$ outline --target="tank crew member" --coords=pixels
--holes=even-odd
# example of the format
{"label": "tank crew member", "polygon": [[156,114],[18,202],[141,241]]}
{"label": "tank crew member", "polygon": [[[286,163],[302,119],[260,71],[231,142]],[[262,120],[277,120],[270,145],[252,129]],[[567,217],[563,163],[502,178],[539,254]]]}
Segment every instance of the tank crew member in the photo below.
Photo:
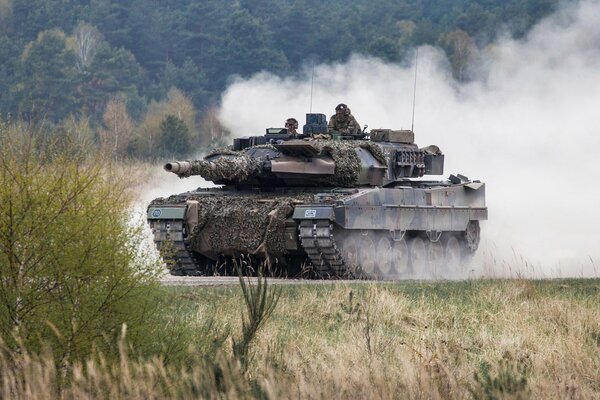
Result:
{"label": "tank crew member", "polygon": [[360,135],[360,126],[352,114],[350,110],[346,104],[341,103],[336,106],[335,110],[336,114],[331,117],[329,121],[328,129],[328,133],[331,135],[337,131],[343,135]]}
{"label": "tank crew member", "polygon": [[285,127],[288,131],[289,134],[293,137],[297,137],[298,135],[297,128],[298,130],[298,121],[294,118],[288,118],[285,122]]}

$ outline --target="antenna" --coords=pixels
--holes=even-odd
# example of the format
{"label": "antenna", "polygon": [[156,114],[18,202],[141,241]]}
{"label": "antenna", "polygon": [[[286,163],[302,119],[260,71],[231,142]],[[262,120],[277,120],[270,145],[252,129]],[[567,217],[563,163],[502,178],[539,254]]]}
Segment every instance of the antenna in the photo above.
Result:
{"label": "antenna", "polygon": [[310,102],[309,113],[312,113],[312,107],[313,95],[314,79],[314,75],[315,65],[314,61],[313,61],[311,77],[311,85],[310,98]]}
{"label": "antenna", "polygon": [[418,48],[417,46],[415,57],[415,75],[414,80],[413,101],[412,120],[411,127],[411,131],[415,132],[414,131],[414,117],[415,113],[416,95],[417,82],[418,52]]}

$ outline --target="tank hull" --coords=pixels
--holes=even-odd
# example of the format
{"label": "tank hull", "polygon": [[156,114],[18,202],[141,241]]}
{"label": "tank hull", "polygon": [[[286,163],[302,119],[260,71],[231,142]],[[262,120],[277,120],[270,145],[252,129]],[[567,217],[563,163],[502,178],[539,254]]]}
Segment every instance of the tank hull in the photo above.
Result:
{"label": "tank hull", "polygon": [[294,276],[302,273],[320,277],[395,279],[443,276],[465,276],[467,258],[477,250],[479,242],[479,221],[487,219],[484,184],[456,178],[448,181],[408,181],[395,183],[393,187],[326,188],[302,187],[265,189],[230,187],[202,189],[152,201],[148,209],[148,220],[153,230],[155,242],[173,275],[197,275],[212,274],[219,265],[226,265],[229,258],[248,256],[263,260],[281,275]]}

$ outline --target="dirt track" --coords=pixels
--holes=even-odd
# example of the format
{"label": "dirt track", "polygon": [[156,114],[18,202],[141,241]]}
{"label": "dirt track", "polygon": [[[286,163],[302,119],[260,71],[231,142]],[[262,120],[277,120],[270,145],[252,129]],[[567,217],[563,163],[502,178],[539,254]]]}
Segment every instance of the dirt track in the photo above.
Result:
{"label": "dirt track", "polygon": [[[186,276],[176,276],[166,275],[160,279],[163,286],[235,286],[239,284],[239,278],[231,276],[190,277]],[[358,280],[317,280],[295,279],[272,278],[268,278],[268,284],[283,285],[308,284],[331,284],[368,282],[370,281]],[[249,278],[252,282],[256,282],[256,278]]]}

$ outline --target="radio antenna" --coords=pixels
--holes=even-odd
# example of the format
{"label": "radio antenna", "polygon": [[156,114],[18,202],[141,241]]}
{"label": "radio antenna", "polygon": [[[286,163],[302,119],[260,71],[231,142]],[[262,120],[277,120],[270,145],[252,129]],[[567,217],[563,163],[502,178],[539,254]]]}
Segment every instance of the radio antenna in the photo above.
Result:
{"label": "radio antenna", "polygon": [[413,105],[412,116],[411,131],[415,132],[414,131],[414,118],[415,114],[416,94],[417,82],[418,52],[418,47],[416,48],[415,61],[415,72],[414,79],[413,100]]}
{"label": "radio antenna", "polygon": [[313,95],[314,79],[314,75],[315,65],[314,61],[313,61],[311,77],[311,83],[310,98],[310,102],[309,113],[313,114],[312,113],[312,109]]}

